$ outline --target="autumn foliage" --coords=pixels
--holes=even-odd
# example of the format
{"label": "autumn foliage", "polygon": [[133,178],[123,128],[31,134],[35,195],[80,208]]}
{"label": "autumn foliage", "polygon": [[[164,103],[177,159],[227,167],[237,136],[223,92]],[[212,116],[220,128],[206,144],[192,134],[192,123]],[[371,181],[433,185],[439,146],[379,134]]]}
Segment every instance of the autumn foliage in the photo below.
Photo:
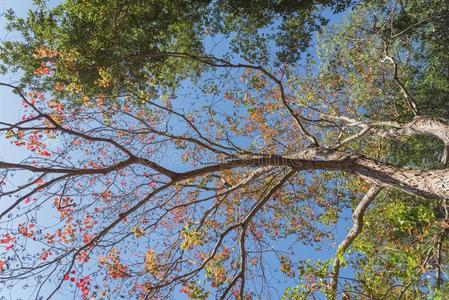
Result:
{"label": "autumn foliage", "polygon": [[[236,4],[242,16],[228,11],[228,1],[184,3],[160,2],[162,15],[169,9],[182,11],[178,20],[156,18],[151,8],[130,5],[128,13],[118,9],[112,0],[110,7],[97,4],[101,14],[95,18],[89,3],[82,3],[83,11],[68,0],[55,11],[43,6],[40,19],[31,13],[31,27],[10,15],[15,28],[24,34],[25,43],[3,45],[2,60],[24,70],[24,78],[19,85],[0,82],[2,88],[14,91],[22,114],[14,123],[0,121],[1,138],[26,154],[19,160],[0,160],[0,283],[12,292],[24,286],[32,288],[31,297],[63,298],[65,294],[84,299],[167,299],[171,297],[199,299],[307,299],[313,297],[364,299],[440,296],[447,290],[449,209],[446,201],[449,197],[449,139],[448,108],[441,105],[447,80],[436,75],[434,68],[439,41],[428,36],[429,25],[439,34],[443,18],[409,24],[418,17],[409,11],[419,0],[397,6],[366,1],[345,13],[352,18],[335,26],[323,27],[315,46],[317,54],[304,55],[317,24],[326,25],[312,4],[299,7],[271,2],[268,9]],[[197,43],[205,34],[209,40],[229,38],[231,52],[222,55],[206,52]],[[274,44],[257,35],[261,28],[279,23],[282,35]],[[149,36],[150,28],[133,22],[150,14],[166,36]],[[128,21],[130,29],[116,19],[118,45],[113,43],[107,16],[113,12]],[[78,23],[91,28],[85,52],[73,35]],[[196,23],[187,22],[200,11],[225,21]],[[235,42],[231,24],[242,26],[242,39]],[[424,97],[429,93],[427,73],[432,74],[435,97]],[[353,2],[339,6],[332,1],[319,1],[339,11]],[[309,28],[294,32],[296,18]],[[302,43],[288,43],[287,37],[303,38]],[[447,5],[442,5],[437,15],[447,16]],[[305,257],[311,253],[328,256],[324,259]],[[420,14],[430,14],[435,9],[425,6]],[[95,29],[103,28],[104,38],[95,35]],[[255,28],[241,25],[256,20]],[[346,267],[353,279],[341,274]],[[149,42],[142,45],[132,34]]]}

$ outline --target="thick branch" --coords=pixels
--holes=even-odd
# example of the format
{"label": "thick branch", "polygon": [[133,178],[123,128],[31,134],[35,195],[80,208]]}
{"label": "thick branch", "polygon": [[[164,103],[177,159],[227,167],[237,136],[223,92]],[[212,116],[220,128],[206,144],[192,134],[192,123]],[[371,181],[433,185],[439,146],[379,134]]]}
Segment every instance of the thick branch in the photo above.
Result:
{"label": "thick branch", "polygon": [[426,135],[433,136],[442,141],[444,145],[444,149],[441,162],[445,169],[448,165],[449,141],[449,125],[445,122],[439,119],[422,116],[417,116],[410,122],[403,124],[396,122],[374,122],[368,123],[341,116],[334,116],[322,114],[321,116],[323,120],[341,121],[346,127],[357,127],[361,128],[361,131],[348,137],[336,145],[331,149],[337,149],[346,144],[365,135],[369,132],[371,132],[381,137],[388,138],[393,138],[401,136],[406,136],[410,137],[420,135]]}

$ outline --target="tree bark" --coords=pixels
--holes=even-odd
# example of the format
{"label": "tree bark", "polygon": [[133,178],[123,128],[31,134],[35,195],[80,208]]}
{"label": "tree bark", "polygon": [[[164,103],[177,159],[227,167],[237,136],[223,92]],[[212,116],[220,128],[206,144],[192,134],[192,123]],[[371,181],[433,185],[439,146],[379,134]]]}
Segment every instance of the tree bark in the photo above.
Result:
{"label": "tree bark", "polygon": [[350,154],[340,151],[330,151],[319,148],[310,148],[298,154],[290,157],[273,155],[262,157],[236,159],[183,173],[174,178],[178,181],[208,174],[215,172],[238,167],[285,166],[291,167],[297,170],[322,170],[347,172],[361,177],[373,183],[382,187],[389,187],[399,189],[408,193],[432,199],[449,199],[449,169],[437,170],[429,170],[411,169],[399,167],[360,155]]}
{"label": "tree bark", "polygon": [[449,199],[449,169],[429,171],[414,169],[401,168],[364,157],[357,158],[353,170],[353,172],[368,180],[381,186],[397,188],[408,193],[428,198],[445,199]]}

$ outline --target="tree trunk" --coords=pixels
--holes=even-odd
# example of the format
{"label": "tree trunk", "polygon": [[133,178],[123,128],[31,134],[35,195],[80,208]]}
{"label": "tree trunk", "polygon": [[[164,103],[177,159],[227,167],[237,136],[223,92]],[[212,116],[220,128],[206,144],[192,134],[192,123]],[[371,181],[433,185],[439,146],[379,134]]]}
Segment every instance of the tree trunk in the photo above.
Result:
{"label": "tree trunk", "polygon": [[351,173],[360,176],[369,181],[382,187],[390,187],[399,189],[411,194],[433,199],[449,199],[449,169],[437,170],[430,170],[410,169],[399,167],[376,160],[368,158],[362,155],[356,155],[350,154],[340,151],[334,151],[324,150],[320,148],[309,148],[302,152],[288,157],[276,155],[256,158],[245,158],[233,160],[184,173],[179,174],[176,180],[178,181],[208,174],[218,171],[239,167],[284,166],[288,166],[298,170],[318,170],[341,171]]}
{"label": "tree trunk", "polygon": [[429,171],[401,168],[391,165],[363,157],[356,158],[356,162],[353,168],[353,172],[370,181],[382,186],[397,188],[406,192],[428,198],[449,199],[449,169]]}
{"label": "tree trunk", "polygon": [[[368,158],[362,155],[352,155],[339,151],[331,151],[327,152],[319,149],[309,149],[294,157],[300,159],[307,159],[321,164],[322,169],[344,171],[358,175],[371,182],[383,187],[390,187],[399,189],[411,194],[434,199],[449,199],[449,169],[437,170],[430,170],[410,169],[399,167],[376,160]],[[329,162],[328,166],[323,162]]]}

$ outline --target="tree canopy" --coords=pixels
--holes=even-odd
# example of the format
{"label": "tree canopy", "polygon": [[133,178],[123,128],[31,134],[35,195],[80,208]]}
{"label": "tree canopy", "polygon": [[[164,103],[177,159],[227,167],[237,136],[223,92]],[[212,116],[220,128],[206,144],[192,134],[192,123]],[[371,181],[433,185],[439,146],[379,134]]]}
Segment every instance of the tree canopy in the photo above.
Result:
{"label": "tree canopy", "polygon": [[[17,18],[11,10],[7,15],[10,22],[9,27],[20,32],[23,40],[4,42],[2,56],[9,66],[25,71],[22,81],[27,84],[32,84],[33,88],[47,90],[56,82],[72,85],[70,89],[92,95],[99,92],[122,93],[125,87],[146,87],[149,81],[153,83],[153,90],[172,89],[184,79],[198,77],[204,62],[208,62],[217,50],[209,52],[205,40],[218,36],[227,40],[228,46],[219,54],[228,58],[238,56],[254,64],[274,64],[297,62],[301,54],[311,43],[311,34],[328,21],[316,9],[329,9],[336,12],[345,9],[352,1],[321,0],[317,1],[258,1],[254,2],[229,0],[211,1],[131,1],[127,0],[97,1],[65,1],[53,8],[47,8],[45,1],[37,1],[37,7],[30,11],[27,18]],[[52,76],[43,82],[40,76],[36,81],[36,68],[52,63]],[[31,52],[39,52],[42,46],[48,47],[59,54],[52,57],[30,56]],[[108,84],[93,84],[102,82],[107,78]],[[199,64],[198,58],[205,61]]]}
{"label": "tree canopy", "polygon": [[0,120],[1,137],[29,153],[20,161],[0,160],[0,281],[12,295],[23,287],[31,290],[30,297],[58,299],[68,295],[85,299],[161,299],[185,297],[193,299],[443,299],[449,292],[449,61],[448,46],[449,4],[446,0],[370,1],[194,1],[64,0],[54,7],[38,0],[25,18],[8,11],[9,30],[20,33],[20,39],[4,41],[0,48],[3,71],[20,75],[20,83],[1,82],[0,86],[14,91],[22,105],[22,117],[14,123]]}

